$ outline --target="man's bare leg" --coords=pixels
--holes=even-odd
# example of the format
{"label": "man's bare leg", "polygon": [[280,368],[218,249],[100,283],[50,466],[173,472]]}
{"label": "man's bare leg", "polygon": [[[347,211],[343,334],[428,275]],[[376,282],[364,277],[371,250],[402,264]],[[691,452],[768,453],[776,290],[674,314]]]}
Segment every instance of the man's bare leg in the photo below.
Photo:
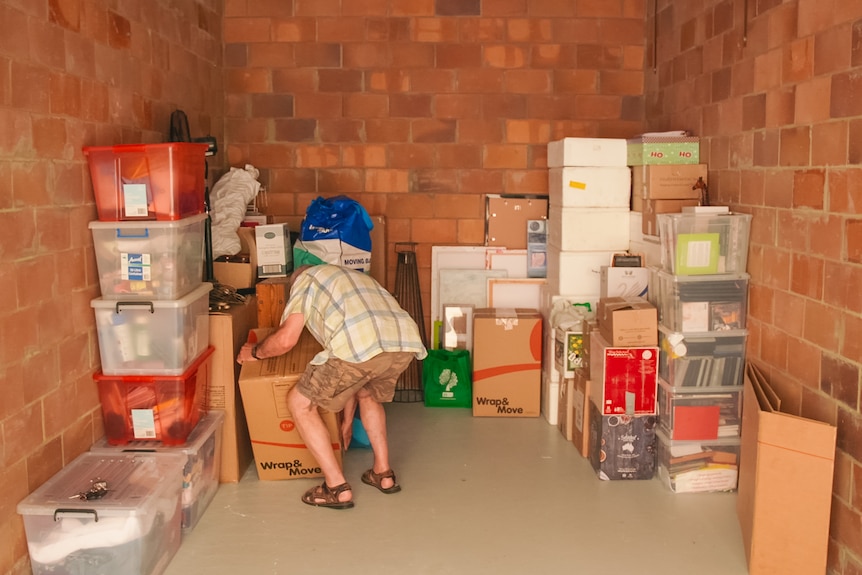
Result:
{"label": "man's bare leg", "polygon": [[[373,471],[378,474],[390,470],[389,453],[385,411],[383,405],[374,400],[369,392],[363,388],[356,395],[359,405],[361,421],[366,432],[373,451],[374,457]],[[395,481],[388,477],[381,480],[381,487],[387,489],[393,486]]]}
{"label": "man's bare leg", "polygon": [[[323,473],[327,485],[331,488],[346,482],[343,472],[338,462],[333,449],[329,432],[318,411],[317,406],[299,392],[295,386],[287,394],[287,403],[299,432],[309,450],[318,462]],[[350,501],[353,495],[349,490],[342,492],[339,496],[339,501]]]}

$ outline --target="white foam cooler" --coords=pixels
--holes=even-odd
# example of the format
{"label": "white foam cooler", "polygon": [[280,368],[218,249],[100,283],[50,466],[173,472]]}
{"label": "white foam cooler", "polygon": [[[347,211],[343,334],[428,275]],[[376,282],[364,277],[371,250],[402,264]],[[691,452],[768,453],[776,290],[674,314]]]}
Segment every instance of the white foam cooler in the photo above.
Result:
{"label": "white foam cooler", "polygon": [[630,221],[629,208],[558,208],[549,212],[547,244],[557,246],[566,251],[594,251],[605,250],[628,251],[630,241]]}
{"label": "white foam cooler", "polygon": [[622,167],[627,166],[627,141],[623,139],[611,138],[595,138],[570,137],[548,143],[547,158],[548,167],[579,166],[589,166],[602,167],[609,166]]}
{"label": "white foam cooler", "polygon": [[605,208],[615,207],[629,209],[631,195],[631,170],[627,167],[565,167],[549,169],[549,205],[562,207]]}
{"label": "white foam cooler", "polygon": [[[184,458],[180,455],[164,457],[131,453],[111,455],[83,453],[17,505],[17,512],[23,517],[33,575],[75,575],[79,574],[104,575],[157,575],[163,572],[181,544],[181,480]],[[96,480],[106,481],[107,491],[101,498],[85,499],[76,496],[91,490]]]}

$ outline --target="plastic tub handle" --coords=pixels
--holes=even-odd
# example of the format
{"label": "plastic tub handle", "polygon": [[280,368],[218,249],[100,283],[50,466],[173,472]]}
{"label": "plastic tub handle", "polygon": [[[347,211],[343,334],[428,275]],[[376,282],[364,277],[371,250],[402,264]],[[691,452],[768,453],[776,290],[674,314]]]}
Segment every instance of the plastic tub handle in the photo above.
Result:
{"label": "plastic tub handle", "polygon": [[94,509],[65,509],[61,508],[54,511],[53,517],[55,522],[59,520],[63,516],[77,517],[91,515],[93,516],[95,522],[98,522],[98,512]]}
{"label": "plastic tub handle", "polygon": [[121,307],[129,306],[132,307],[148,307],[151,314],[155,313],[154,312],[154,307],[153,302],[149,301],[118,301],[115,306],[115,311],[118,315],[121,311]]}
{"label": "plastic tub handle", "polygon": [[142,231],[137,233],[128,231],[126,232],[119,228],[117,228],[117,238],[134,239],[144,239],[149,238],[149,228],[143,228]]}

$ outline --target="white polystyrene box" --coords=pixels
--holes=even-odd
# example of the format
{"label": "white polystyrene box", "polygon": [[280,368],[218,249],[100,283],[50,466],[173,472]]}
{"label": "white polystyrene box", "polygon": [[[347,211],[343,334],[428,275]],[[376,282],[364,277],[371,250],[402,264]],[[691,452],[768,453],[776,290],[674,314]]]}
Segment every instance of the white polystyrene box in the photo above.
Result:
{"label": "white polystyrene box", "polygon": [[550,425],[557,425],[559,420],[559,399],[561,382],[559,380],[555,382],[551,380],[547,373],[542,372],[541,409],[541,413]]}
{"label": "white polystyrene box", "polygon": [[624,251],[628,250],[630,239],[629,227],[630,223],[629,209],[625,208],[559,208],[550,214],[548,229],[548,244],[558,246],[565,251],[598,251],[605,250]]}
{"label": "white polystyrene box", "polygon": [[627,143],[625,139],[607,138],[584,138],[570,137],[548,143],[548,168],[573,166],[578,167],[627,167]]}
{"label": "white polystyrene box", "polygon": [[[110,455],[88,452],[79,456],[18,504],[17,511],[23,517],[32,571],[35,575],[85,573],[143,575],[162,573],[180,546],[181,540],[181,484],[184,459],[181,455],[155,456],[151,454],[125,453]],[[83,499],[76,496],[91,491],[97,480],[106,482],[106,492],[99,498]]]}
{"label": "white polystyrene box", "polygon": [[548,268],[547,279],[549,287],[555,290],[556,294],[567,296],[578,295],[593,298],[587,301],[598,301],[600,292],[600,278],[601,266],[609,265],[615,251],[569,251],[561,250],[557,245],[548,245]]}
{"label": "white polystyrene box", "polygon": [[628,208],[630,204],[631,188],[631,170],[627,167],[565,167],[549,169],[549,206],[567,207]]}

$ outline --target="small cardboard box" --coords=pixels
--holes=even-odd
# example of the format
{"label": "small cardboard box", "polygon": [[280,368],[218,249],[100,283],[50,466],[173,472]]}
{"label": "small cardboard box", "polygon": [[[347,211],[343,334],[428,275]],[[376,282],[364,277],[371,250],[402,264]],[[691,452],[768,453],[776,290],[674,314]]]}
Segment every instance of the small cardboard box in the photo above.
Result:
{"label": "small cardboard box", "polygon": [[[297,429],[286,402],[287,394],[296,383],[311,359],[321,350],[321,346],[308,331],[304,330],[296,346],[289,352],[283,355],[243,364],[240,375],[240,388],[248,419],[249,429],[259,480],[276,480],[324,476],[317,461],[311,454]],[[332,448],[340,465],[343,449],[341,444],[339,414],[320,409],[320,413],[330,434]],[[270,330],[253,330],[249,335],[249,341],[260,341]]]}
{"label": "small cardboard box", "polygon": [[636,166],[647,164],[699,164],[699,138],[690,136],[664,137],[657,137],[644,136],[627,140],[627,165]]}
{"label": "small cardboard box", "polygon": [[753,364],[749,364],[744,381],[743,414],[737,510],[750,575],[803,575],[826,572],[837,430],[835,426],[781,411],[780,399]]}
{"label": "small cardboard box", "polygon": [[209,410],[220,410],[224,412],[223,438],[221,444],[221,466],[219,476],[219,483],[234,483],[239,482],[253,459],[252,450],[245,413],[238,386],[240,367],[235,359],[243,343],[247,340],[249,331],[256,327],[257,307],[255,298],[251,296],[243,303],[234,305],[222,312],[211,312],[209,318],[209,334],[210,342],[213,347],[211,378],[207,394],[207,405]]}
{"label": "small cardboard box", "polygon": [[600,271],[600,298],[617,297],[646,297],[650,278],[649,271],[646,267],[629,267],[601,266]]}
{"label": "small cardboard box", "polygon": [[239,289],[245,289],[253,287],[257,280],[257,251],[255,241],[255,230],[250,227],[238,227],[237,232],[241,246],[240,258],[232,257],[230,261],[213,261],[213,274],[219,283]]}
{"label": "small cardboard box", "polygon": [[633,198],[638,197],[645,199],[680,199],[701,200],[701,190],[695,186],[699,178],[703,179],[704,183],[708,183],[708,164],[694,164],[687,165],[678,164],[666,165],[645,165],[632,167],[632,182]]}
{"label": "small cardboard box", "polygon": [[658,334],[657,309],[650,303],[642,297],[608,297],[600,299],[597,317],[599,324],[599,329],[605,339],[611,344],[617,346],[653,346],[658,344]]}
{"label": "small cardboard box", "polygon": [[574,421],[573,416],[574,386],[574,378],[566,378],[560,383],[559,392],[557,426],[561,433],[568,441],[572,441],[572,433]]}
{"label": "small cardboard box", "polygon": [[293,252],[290,243],[289,229],[286,223],[259,225],[254,228],[257,256],[257,275],[261,278],[286,276],[292,268]]}
{"label": "small cardboard box", "polygon": [[633,200],[633,208],[640,203],[643,214],[641,231],[643,235],[658,236],[659,234],[657,215],[667,213],[680,213],[684,207],[698,207],[700,200],[693,199],[665,199],[661,200],[647,199],[641,199],[637,201]]}
{"label": "small cardboard box", "polygon": [[658,369],[658,347],[651,346],[637,347],[611,346],[600,333],[595,331],[590,334],[590,357],[591,401],[601,407],[601,415],[611,415],[626,414],[632,415],[655,414],[657,407]]}
{"label": "small cardboard box", "polygon": [[589,459],[600,480],[634,480],[651,479],[655,476],[656,460],[656,437],[657,415],[601,415],[597,406],[591,402],[590,409],[590,452]]}
{"label": "small cardboard box", "polygon": [[474,311],[473,341],[473,415],[496,417],[536,417],[540,416],[541,400],[542,315],[534,309],[481,308]]}
{"label": "small cardboard box", "polygon": [[583,457],[589,457],[590,423],[590,389],[591,383],[583,370],[579,370],[575,375],[573,380],[571,420],[572,418],[572,435],[571,440]]}

